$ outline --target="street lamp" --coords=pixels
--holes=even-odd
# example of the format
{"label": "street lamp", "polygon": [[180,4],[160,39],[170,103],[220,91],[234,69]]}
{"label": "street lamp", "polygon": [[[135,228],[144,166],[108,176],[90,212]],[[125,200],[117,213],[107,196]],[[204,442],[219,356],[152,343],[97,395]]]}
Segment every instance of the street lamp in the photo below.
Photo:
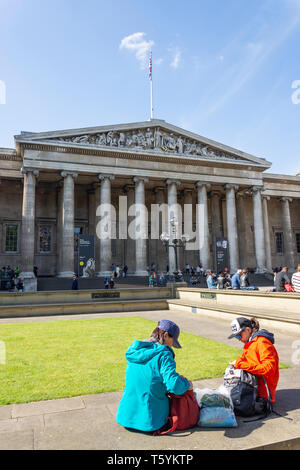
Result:
{"label": "street lamp", "polygon": [[176,233],[177,233],[178,220],[174,217],[170,219],[171,235],[165,232],[161,233],[160,239],[163,243],[165,245],[166,249],[170,248],[174,248],[175,256],[175,263],[176,267],[174,273],[175,281],[182,281],[182,273],[179,274],[178,265],[178,248],[185,248],[186,245],[191,239],[190,235],[183,233],[181,237],[177,237]]}

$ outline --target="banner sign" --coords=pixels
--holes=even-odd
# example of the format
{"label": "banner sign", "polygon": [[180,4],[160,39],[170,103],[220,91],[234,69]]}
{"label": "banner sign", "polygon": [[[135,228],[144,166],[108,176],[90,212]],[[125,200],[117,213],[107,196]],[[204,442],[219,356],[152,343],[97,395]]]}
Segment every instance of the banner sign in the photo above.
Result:
{"label": "banner sign", "polygon": [[225,268],[228,267],[228,240],[225,238],[221,237],[217,237],[216,240],[216,259],[217,273],[222,272],[224,272]]}
{"label": "banner sign", "polygon": [[90,235],[80,234],[78,237],[78,249],[79,253],[78,260],[78,271],[79,277],[87,278],[88,277],[93,277],[95,272],[95,254],[94,239],[94,235]]}

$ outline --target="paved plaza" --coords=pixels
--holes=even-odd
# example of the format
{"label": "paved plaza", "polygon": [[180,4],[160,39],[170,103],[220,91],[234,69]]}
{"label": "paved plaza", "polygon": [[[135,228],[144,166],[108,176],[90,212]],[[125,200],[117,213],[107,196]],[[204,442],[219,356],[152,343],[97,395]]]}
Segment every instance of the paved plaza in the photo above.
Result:
{"label": "paved plaza", "polygon": [[[47,450],[55,449],[98,450],[225,450],[255,449],[254,448],[300,449],[300,364],[293,364],[294,342],[298,337],[290,333],[273,329],[275,336],[275,343],[281,362],[288,364],[292,368],[280,370],[280,374],[275,409],[281,416],[273,414],[269,417],[252,423],[244,423],[242,418],[238,418],[238,428],[205,429],[197,427],[191,430],[178,432],[166,436],[154,437],[150,434],[128,431],[117,424],[114,417],[123,391],[55,400],[4,406],[0,407],[0,449]],[[238,345],[227,339],[230,322],[223,318],[217,319],[185,312],[159,311],[105,314],[56,316],[15,319],[1,319],[0,323],[16,322],[51,321],[96,317],[139,316],[156,321],[162,318],[169,318],[178,323],[182,330],[226,344]],[[217,388],[222,382],[222,377],[214,379],[194,382],[194,388]],[[261,327],[264,328],[264,323],[261,319]]]}

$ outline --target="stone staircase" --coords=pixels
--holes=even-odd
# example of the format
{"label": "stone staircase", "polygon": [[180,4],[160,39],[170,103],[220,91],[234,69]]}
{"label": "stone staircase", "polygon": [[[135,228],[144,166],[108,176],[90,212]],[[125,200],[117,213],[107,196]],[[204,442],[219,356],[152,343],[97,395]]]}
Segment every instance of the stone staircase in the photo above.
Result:
{"label": "stone staircase", "polygon": [[[37,291],[71,290],[72,284],[72,279],[68,279],[53,277],[38,277],[37,282]],[[130,276],[130,275],[125,278],[121,277],[115,279],[115,288],[147,287],[149,284],[148,277],[144,277]],[[79,278],[79,290],[103,289],[104,287],[104,278]],[[258,287],[265,287],[273,285],[273,278],[271,279],[270,275],[257,274],[250,273],[249,275],[250,283]],[[197,284],[196,288],[208,288],[205,280],[202,278]],[[184,275],[184,280],[189,284],[189,276]]]}

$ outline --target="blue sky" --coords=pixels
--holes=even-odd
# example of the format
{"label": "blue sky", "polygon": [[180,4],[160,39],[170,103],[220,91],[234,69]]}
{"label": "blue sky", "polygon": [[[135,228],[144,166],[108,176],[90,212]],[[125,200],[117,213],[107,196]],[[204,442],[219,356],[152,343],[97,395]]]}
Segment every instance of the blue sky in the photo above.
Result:
{"label": "blue sky", "polygon": [[[153,52],[154,117],[273,162],[270,172],[292,175],[300,171],[300,102],[300,88],[292,89],[292,83],[300,79],[300,0],[151,0],[84,0],[0,0],[0,82],[2,86],[2,102],[0,93],[0,147],[14,147],[14,136],[23,130],[36,132],[142,121],[150,118],[148,67],[149,49]],[[3,83],[5,87],[5,104],[3,98]]]}

